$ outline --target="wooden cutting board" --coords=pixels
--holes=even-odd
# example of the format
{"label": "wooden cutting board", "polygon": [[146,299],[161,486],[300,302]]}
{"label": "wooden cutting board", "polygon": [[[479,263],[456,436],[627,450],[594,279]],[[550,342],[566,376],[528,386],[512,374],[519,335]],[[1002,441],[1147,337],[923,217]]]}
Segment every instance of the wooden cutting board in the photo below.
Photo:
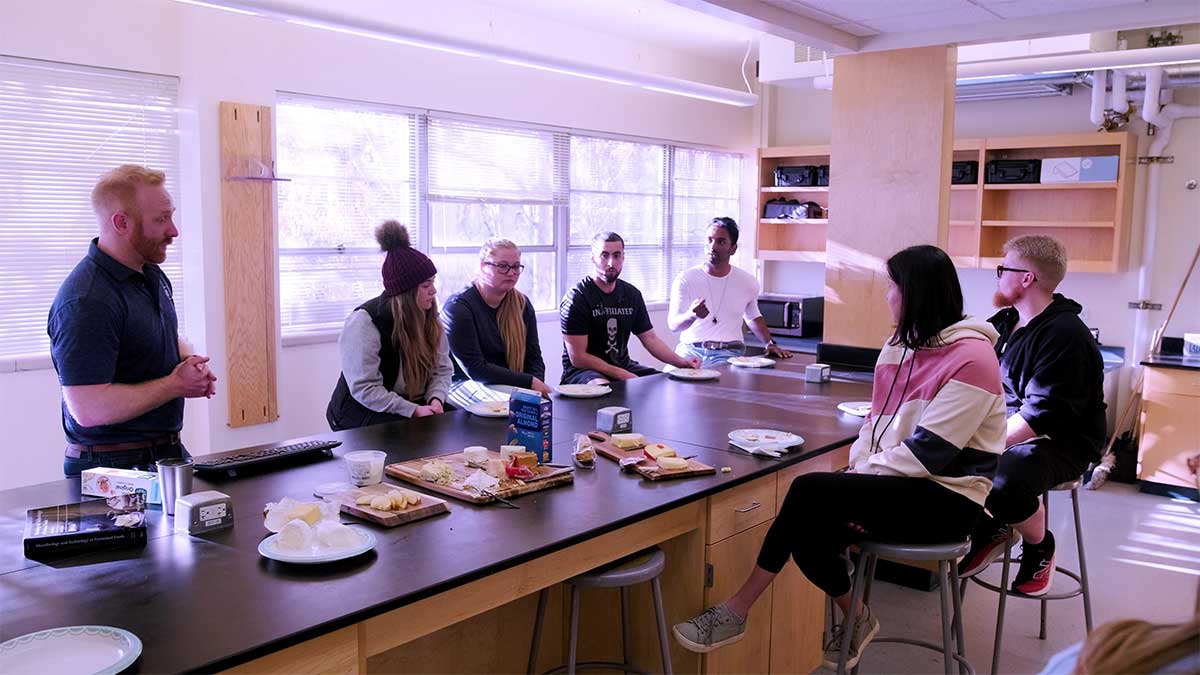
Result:
{"label": "wooden cutting board", "polygon": [[410,488],[384,483],[350,490],[338,494],[336,498],[340,503],[342,512],[386,527],[393,527],[447,512],[449,508],[445,500],[414,490],[409,491],[420,493],[421,501],[418,505],[409,505],[399,511],[383,511],[356,504],[358,497],[365,495],[377,496],[384,495],[393,490]]}
{"label": "wooden cutting board", "polygon": [[[691,457],[688,461],[688,468],[672,470],[660,469],[654,461],[648,459],[633,466],[634,470],[645,478],[653,481],[715,474],[716,469]],[[624,458],[644,456],[643,450],[644,446],[634,449],[627,450],[618,448],[612,445],[609,438],[609,434],[599,431],[591,431],[588,435],[597,454],[618,462]]]}
{"label": "wooden cutting board", "polygon": [[[493,496],[479,494],[461,487],[461,482],[478,469],[467,466],[465,454],[461,451],[387,465],[384,471],[389,475],[427,490],[436,492],[476,504],[485,504],[496,500]],[[496,496],[506,499],[574,482],[573,468],[567,467],[562,468],[540,465],[535,468],[537,475],[533,478],[522,481],[503,479],[493,491]],[[435,458],[449,464],[455,478],[449,486],[423,480],[420,474],[421,466]],[[500,452],[488,450],[488,458],[500,459]]]}

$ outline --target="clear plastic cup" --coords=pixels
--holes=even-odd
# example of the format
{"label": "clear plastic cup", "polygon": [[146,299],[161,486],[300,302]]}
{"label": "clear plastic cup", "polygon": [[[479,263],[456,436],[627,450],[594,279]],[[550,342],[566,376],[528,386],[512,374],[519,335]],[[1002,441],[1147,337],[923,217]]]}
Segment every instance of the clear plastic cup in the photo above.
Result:
{"label": "clear plastic cup", "polygon": [[348,453],[344,456],[351,483],[356,486],[363,487],[380,483],[382,480],[384,464],[387,456],[385,452],[374,450],[362,450]]}

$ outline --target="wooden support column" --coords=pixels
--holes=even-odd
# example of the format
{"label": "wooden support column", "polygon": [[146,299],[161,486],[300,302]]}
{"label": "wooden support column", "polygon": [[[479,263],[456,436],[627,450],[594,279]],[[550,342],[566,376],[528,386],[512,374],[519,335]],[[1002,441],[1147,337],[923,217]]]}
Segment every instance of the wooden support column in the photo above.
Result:
{"label": "wooden support column", "polygon": [[946,248],[948,239],[949,181],[953,148],[953,120],[956,71],[956,47],[940,46],[837,57],[833,96],[824,327],[824,340],[827,344],[878,349],[894,328],[885,300],[887,285],[885,260],[899,250],[914,244],[936,244]]}
{"label": "wooden support column", "polygon": [[239,427],[277,420],[275,274],[275,215],[273,163],[274,142],[270,107],[223,102],[220,106],[220,140],[222,175],[222,203],[226,354],[227,370],[221,384],[228,393],[230,426]]}

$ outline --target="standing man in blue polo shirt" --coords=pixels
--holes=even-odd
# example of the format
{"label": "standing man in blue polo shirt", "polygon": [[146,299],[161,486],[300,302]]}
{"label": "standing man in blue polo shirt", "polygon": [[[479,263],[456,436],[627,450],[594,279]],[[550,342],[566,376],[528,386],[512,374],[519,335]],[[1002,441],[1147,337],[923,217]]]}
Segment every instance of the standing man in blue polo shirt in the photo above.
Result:
{"label": "standing man in blue polo shirt", "polygon": [[67,443],[63,472],[70,477],[95,466],[153,469],[156,459],[187,456],[180,439],[185,398],[212,397],[216,378],[207,367],[208,357],[190,355],[179,339],[172,284],[158,265],[165,260],[167,248],[179,233],[173,221],[174,205],[164,186],[165,173],[133,165],[123,165],[102,176],[90,195],[99,223],[99,237],[91,242],[87,256],[80,261],[61,286],[50,311],[48,325],[52,357],[63,391],[62,416]]}

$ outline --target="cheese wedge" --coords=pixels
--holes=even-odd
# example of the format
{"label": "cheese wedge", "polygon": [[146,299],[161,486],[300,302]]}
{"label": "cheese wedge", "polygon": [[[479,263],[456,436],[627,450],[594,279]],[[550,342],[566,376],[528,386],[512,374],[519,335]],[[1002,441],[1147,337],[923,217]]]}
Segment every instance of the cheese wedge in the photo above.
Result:
{"label": "cheese wedge", "polygon": [[645,440],[642,434],[638,433],[623,433],[621,434],[614,434],[610,436],[610,443],[615,447],[621,449],[635,449],[645,445]]}
{"label": "cheese wedge", "polygon": [[658,466],[664,470],[680,470],[688,468],[688,460],[673,456],[666,456],[658,458],[657,462]]}
{"label": "cheese wedge", "polygon": [[644,455],[649,459],[657,461],[663,458],[677,457],[677,453],[670,446],[659,443],[646,446],[643,450]]}
{"label": "cheese wedge", "polygon": [[538,463],[538,454],[531,452],[522,451],[512,453],[511,457],[515,465],[520,466],[525,466],[531,468],[536,467]]}
{"label": "cheese wedge", "polygon": [[501,460],[510,464],[512,455],[519,452],[525,452],[525,447],[518,445],[504,445],[499,447]]}

